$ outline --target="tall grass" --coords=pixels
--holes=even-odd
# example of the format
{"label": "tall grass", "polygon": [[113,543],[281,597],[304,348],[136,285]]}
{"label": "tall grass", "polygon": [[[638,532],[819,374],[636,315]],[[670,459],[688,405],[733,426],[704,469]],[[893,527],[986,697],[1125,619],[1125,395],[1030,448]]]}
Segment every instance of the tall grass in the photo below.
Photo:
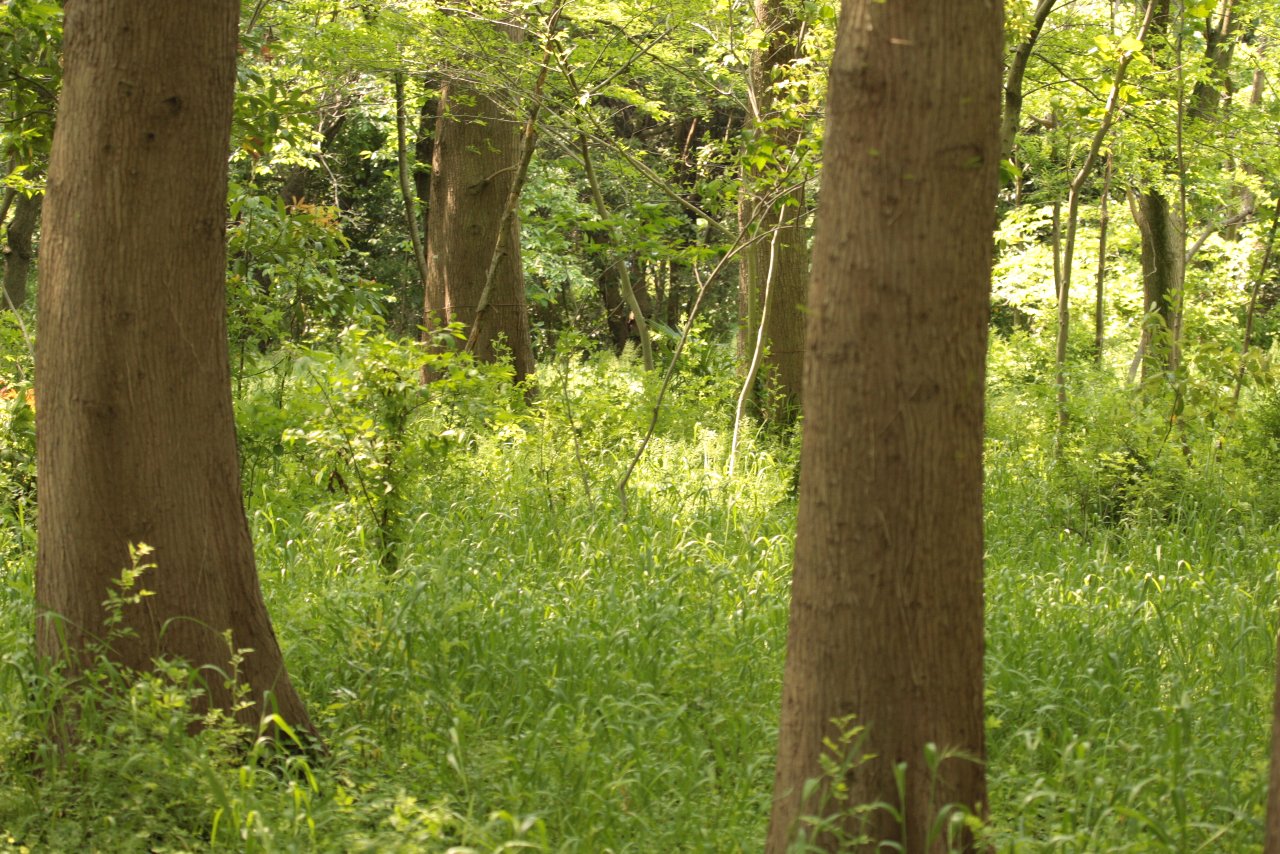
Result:
{"label": "tall grass", "polygon": [[[292,756],[222,723],[190,736],[181,700],[189,682],[177,664],[157,676],[132,674],[101,698],[101,726],[66,754],[41,747],[55,675],[42,670],[31,655],[31,519],[10,513],[0,534],[0,850],[493,851],[756,851],[761,847],[770,804],[794,517],[794,446],[775,436],[749,434],[732,479],[725,474],[732,382],[693,374],[682,378],[623,507],[614,488],[645,426],[652,384],[630,361],[562,359],[543,371],[533,404],[504,387],[501,376],[467,375],[422,399],[371,395],[360,360],[302,361],[244,382],[240,397],[248,505],[265,593],[288,663],[330,748],[326,757]],[[992,844],[1005,851],[1246,851],[1259,849],[1280,545],[1240,457],[1205,446],[1135,470],[1118,460],[1111,485],[1091,474],[1093,458],[1128,447],[1113,431],[1056,453],[1035,388],[995,384],[988,455],[987,693]],[[327,404],[319,387],[360,388],[368,424]],[[385,518],[356,489],[358,466],[366,487],[396,496],[391,537],[376,529]],[[407,428],[383,434],[389,404],[412,408]],[[398,355],[385,349],[368,355],[398,370]]]}

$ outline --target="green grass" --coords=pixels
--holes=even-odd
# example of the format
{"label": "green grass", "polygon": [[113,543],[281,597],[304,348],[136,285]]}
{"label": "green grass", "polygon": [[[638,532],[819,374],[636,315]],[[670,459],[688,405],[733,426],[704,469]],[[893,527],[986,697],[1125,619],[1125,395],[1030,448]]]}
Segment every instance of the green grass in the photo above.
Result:
{"label": "green grass", "polygon": [[[733,479],[726,476],[729,404],[724,384],[683,376],[652,447],[633,478],[625,515],[614,488],[645,424],[648,385],[634,365],[603,359],[574,367],[566,384],[548,370],[540,400],[527,407],[492,384],[457,391],[505,403],[467,409],[443,391],[418,410],[399,445],[376,432],[349,445],[339,421],[295,373],[278,412],[257,406],[279,388],[269,375],[243,389],[249,500],[264,589],[292,673],[327,741],[331,755],[308,762],[261,745],[246,759],[227,724],[187,735],[181,669],[103,696],[100,729],[67,756],[40,747],[48,699],[30,648],[33,534],[11,517],[0,533],[0,830],[0,850],[443,851],[447,849],[601,852],[755,851],[761,848],[770,803],[794,516],[792,448],[769,436],[749,435]],[[1008,851],[1247,851],[1260,849],[1280,545],[1243,463],[1197,450],[1186,477],[1155,469],[1101,519],[1088,463],[1101,438],[1056,462],[1048,438],[1028,413],[1052,416],[1033,394],[1006,389],[993,394],[988,459],[987,687],[993,843]],[[363,459],[368,482],[393,485],[396,498],[394,570],[380,558],[375,509],[355,488],[350,459]],[[272,436],[291,426],[314,437],[277,448]],[[327,476],[342,464],[345,492]]]}

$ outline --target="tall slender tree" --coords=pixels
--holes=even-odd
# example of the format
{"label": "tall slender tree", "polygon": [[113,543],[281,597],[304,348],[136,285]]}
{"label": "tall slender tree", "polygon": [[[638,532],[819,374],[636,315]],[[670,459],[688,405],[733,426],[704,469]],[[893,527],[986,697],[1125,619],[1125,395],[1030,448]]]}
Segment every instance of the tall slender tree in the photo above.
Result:
{"label": "tall slender tree", "polygon": [[803,174],[789,163],[801,138],[802,128],[794,116],[787,116],[785,92],[793,63],[802,57],[803,22],[794,4],[784,0],[754,0],[755,25],[763,35],[761,46],[753,54],[749,72],[750,120],[758,147],[768,151],[766,168],[747,167],[743,182],[742,224],[754,227],[761,236],[743,252],[740,270],[742,312],[739,347],[749,364],[748,381],[755,379],[757,345],[767,352],[763,365],[771,383],[775,402],[770,414],[781,423],[790,423],[799,414],[802,392],[805,316],[809,268],[809,254]]}
{"label": "tall slender tree", "polygon": [[[946,803],[984,810],[982,449],[984,365],[998,165],[1002,42],[1000,4],[979,0],[949,2],[850,0],[843,7],[830,79],[822,193],[818,215],[805,368],[805,416],[799,514],[774,804],[767,850],[779,854],[805,825],[801,817],[823,810],[821,793],[831,791],[829,778],[804,802],[805,780],[823,777],[823,741],[840,735],[833,721],[853,715],[865,731],[869,759],[848,769],[849,799],[857,805],[884,802],[902,814],[874,808],[864,824],[854,810],[836,821],[844,832],[895,842],[911,853],[944,848],[933,829],[935,814]],[[928,744],[953,757],[929,768]],[[834,851],[839,833],[809,839]],[[899,762],[906,766],[902,798],[894,777]]]}
{"label": "tall slender tree", "polygon": [[[1124,49],[1117,61],[1111,88],[1104,105],[1101,119],[1084,154],[1083,159],[1070,181],[1065,232],[1059,227],[1058,206],[1055,201],[1054,230],[1055,282],[1058,300],[1055,372],[1058,423],[1060,428],[1065,427],[1068,421],[1067,394],[1067,357],[1071,323],[1071,291],[1074,268],[1074,254],[1079,221],[1079,211],[1082,194],[1091,176],[1103,144],[1119,114],[1122,89],[1127,71],[1135,55],[1133,49]],[[1156,0],[1149,0],[1136,38],[1139,45],[1151,26]],[[1058,242],[1061,236],[1061,258],[1059,254]]]}
{"label": "tall slender tree", "polygon": [[394,79],[398,176],[404,210],[406,230],[409,234],[414,262],[424,288],[429,275],[427,267],[423,235],[419,218],[417,189],[420,185],[415,180],[408,153],[405,84],[403,72],[396,72]]}
{"label": "tall slender tree", "polygon": [[1004,110],[1001,127],[1001,160],[1012,161],[1014,156],[1015,143],[1020,124],[1023,102],[1023,83],[1027,66],[1041,32],[1057,0],[1037,0],[1026,35],[1013,51],[1004,85]]}
{"label": "tall slender tree", "polygon": [[[1177,368],[1181,320],[1180,311],[1185,270],[1186,224],[1176,194],[1172,199],[1156,181],[1150,183],[1138,189],[1134,211],[1141,238],[1141,260],[1144,310],[1160,318],[1163,329],[1159,334],[1148,324],[1144,328],[1139,350],[1143,378]],[[1177,62],[1173,45],[1179,38],[1173,31],[1175,21],[1170,0],[1157,0],[1152,5],[1150,25],[1145,38],[1154,67],[1170,72]],[[1183,92],[1179,89],[1175,94],[1179,137],[1183,118]],[[1163,151],[1158,157],[1169,165],[1175,159]],[[1184,182],[1186,177],[1179,175],[1179,181]]]}
{"label": "tall slender tree", "polygon": [[[237,712],[249,724],[272,708],[295,727],[311,728],[305,709],[290,681],[261,595],[241,496],[230,387],[224,289],[227,162],[237,47],[238,0],[178,4],[160,0],[69,0],[65,5],[64,82],[51,158],[44,220],[37,346],[40,508],[37,574],[37,649],[42,656],[81,666],[95,644],[108,643],[111,658],[134,669],[149,669],[157,656],[179,657],[197,666],[207,678],[209,703],[230,709],[238,700],[228,683],[235,650],[251,649],[237,673],[253,704]],[[105,637],[102,604],[130,558],[129,545],[144,542],[153,547],[157,566],[141,583],[154,594],[122,615],[129,634]]]}

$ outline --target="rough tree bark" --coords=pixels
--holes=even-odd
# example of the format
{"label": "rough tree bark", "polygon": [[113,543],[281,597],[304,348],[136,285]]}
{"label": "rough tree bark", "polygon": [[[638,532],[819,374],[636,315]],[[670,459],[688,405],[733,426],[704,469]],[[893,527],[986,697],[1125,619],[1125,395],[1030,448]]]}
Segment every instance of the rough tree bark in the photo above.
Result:
{"label": "rough tree bark", "polygon": [[250,536],[242,505],[230,388],[224,293],[226,177],[239,19],[238,0],[177,4],[162,0],[70,0],[65,4],[64,81],[49,170],[42,250],[37,351],[40,508],[37,574],[37,651],[47,659],[66,658],[73,670],[85,662],[88,647],[104,637],[102,604],[129,558],[129,543],[153,545],[157,565],[140,583],[155,594],[123,613],[132,637],[111,639],[110,655],[122,665],[146,671],[156,656],[178,657],[205,669],[210,703],[227,709],[234,699],[223,678],[234,649],[251,649],[238,674],[253,704],[237,715],[252,726],[273,709],[296,727],[311,729],[306,710],[290,682],[259,588]]}
{"label": "rough tree bark", "polygon": [[8,224],[7,245],[4,249],[5,264],[4,283],[5,303],[0,308],[21,308],[27,300],[27,282],[33,257],[33,237],[39,221],[43,196],[39,194],[28,195],[19,193],[16,199],[13,217]]}
{"label": "rough tree bark", "polygon": [[[428,222],[427,267],[424,325],[428,331],[458,320],[470,334],[497,239],[497,231],[519,163],[520,127],[486,92],[455,78],[442,85],[434,143]],[[475,355],[482,360],[494,360],[499,339],[511,350],[517,382],[534,369],[520,252],[519,221],[515,216],[510,221],[504,257],[500,259],[488,306],[475,333]]]}
{"label": "rough tree bark", "polygon": [[[902,827],[885,809],[871,813],[866,829],[873,839],[897,841],[908,852],[942,850],[946,840],[929,837],[935,811],[950,803],[984,812],[982,443],[984,367],[998,167],[1002,37],[1000,4],[980,0],[952,2],[848,0],[841,15],[827,107],[824,175],[815,246],[805,373],[805,414],[800,503],[774,805],[767,851],[782,854],[810,805],[800,803],[805,780],[821,776],[822,739],[838,734],[831,721],[850,715],[867,728],[866,750],[877,757],[849,770],[850,804],[885,802],[906,810]],[[926,743],[969,756],[942,761],[935,781],[926,766]],[[894,765],[907,762],[904,805],[894,782]],[[821,837],[816,843],[833,849],[838,841]]]}

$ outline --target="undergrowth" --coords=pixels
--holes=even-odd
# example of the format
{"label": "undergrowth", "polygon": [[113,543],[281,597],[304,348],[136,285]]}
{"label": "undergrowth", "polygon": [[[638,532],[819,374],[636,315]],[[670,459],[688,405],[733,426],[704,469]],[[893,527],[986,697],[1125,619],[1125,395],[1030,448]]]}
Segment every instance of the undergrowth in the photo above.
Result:
{"label": "undergrowth", "polygon": [[[796,446],[783,436],[747,431],[732,477],[726,475],[733,381],[690,370],[678,376],[654,439],[630,482],[625,509],[615,488],[646,428],[656,383],[628,358],[584,357],[567,346],[541,369],[533,389],[512,388],[506,371],[446,357],[435,386],[418,387],[414,347],[350,329],[336,350],[280,352],[245,368],[237,393],[247,503],[265,594],[291,671],[327,744],[328,754],[307,759],[224,720],[193,730],[188,703],[195,680],[179,661],[147,674],[118,674],[94,699],[98,714],[71,751],[44,745],[56,679],[32,655],[33,508],[22,460],[23,422],[8,441],[0,603],[0,851],[759,851],[770,806],[794,516]],[[1266,417],[1169,437],[1159,408],[1104,382],[1078,404],[1077,427],[1056,435],[1048,391],[1016,377],[992,385],[988,438],[987,701],[991,814],[982,831],[998,851],[1248,851],[1260,848],[1280,541],[1271,524],[1274,497],[1254,475],[1276,459]]]}

